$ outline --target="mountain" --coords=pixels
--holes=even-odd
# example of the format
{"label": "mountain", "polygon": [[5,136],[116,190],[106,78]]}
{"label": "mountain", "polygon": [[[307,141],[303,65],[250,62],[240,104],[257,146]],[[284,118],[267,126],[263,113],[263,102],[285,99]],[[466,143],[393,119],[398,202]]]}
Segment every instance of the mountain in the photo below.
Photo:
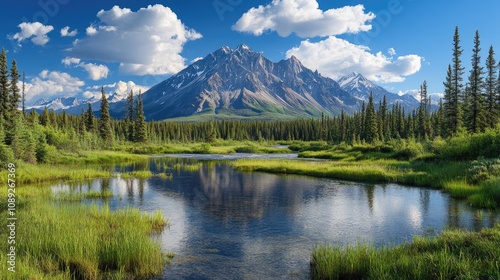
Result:
{"label": "mountain", "polygon": [[[52,100],[41,99],[37,100],[34,104],[30,106],[26,106],[26,110],[35,110],[42,113],[46,106],[49,110],[53,110],[58,113],[65,109],[66,113],[77,115],[81,113],[82,109],[87,110],[88,108],[88,103],[91,103],[94,111],[99,111],[101,98],[92,97],[88,99],[80,99],[73,97],[59,97]],[[114,104],[126,99],[126,95],[121,95],[116,93],[112,93],[107,98],[110,104]],[[121,118],[121,116],[116,116],[116,118]]]}
{"label": "mountain", "polygon": [[354,97],[367,103],[369,98],[370,92],[373,92],[374,101],[377,105],[383,98],[385,94],[386,99],[389,109],[394,104],[399,102],[404,108],[406,112],[411,112],[415,108],[419,108],[420,102],[411,95],[407,94],[401,96],[397,94],[388,91],[382,87],[375,84],[366,78],[362,75],[355,72],[351,74],[343,77],[338,80],[340,87]]}
{"label": "mountain", "polygon": [[71,108],[76,107],[82,104],[87,104],[87,100],[80,99],[73,97],[60,97],[49,101],[45,99],[41,99],[37,101],[31,106],[27,106],[26,109],[29,110],[33,109],[42,110],[46,107],[50,110],[58,111],[61,110],[66,110]]}
{"label": "mountain", "polygon": [[[171,118],[197,116],[221,118],[265,118],[269,119],[320,116],[322,112],[329,114],[339,114],[342,109],[351,114],[360,107],[360,101],[340,88],[337,82],[303,66],[295,56],[275,63],[266,58],[260,53],[252,51],[247,45],[241,45],[233,50],[225,46],[211,53],[204,58],[193,63],[177,74],[158,84],[143,94],[144,109],[147,120],[161,120]],[[115,115],[123,115],[123,108],[109,106]]]}
{"label": "mountain", "polygon": [[[278,62],[273,62],[243,44],[234,49],[224,46],[188,66],[178,73],[152,87],[142,95],[144,111],[147,120],[162,120],[175,118],[179,120],[234,119],[290,119],[300,117],[318,117],[323,114],[339,115],[342,110],[350,114],[360,110],[363,101],[367,101],[371,91],[377,104],[385,94],[389,106],[400,101],[408,112],[419,106],[419,102],[409,94],[401,96],[391,93],[357,73],[346,76],[336,81],[307,68],[294,56]],[[43,110],[46,106],[57,111],[64,109],[69,114],[80,114],[82,109],[87,110],[87,102],[91,102],[94,110],[99,116],[99,100],[94,98],[87,100],[72,98],[59,98],[51,101],[40,100],[29,109]],[[122,119],[124,115],[125,101],[126,96],[113,93],[108,97],[110,114],[113,118]]]}

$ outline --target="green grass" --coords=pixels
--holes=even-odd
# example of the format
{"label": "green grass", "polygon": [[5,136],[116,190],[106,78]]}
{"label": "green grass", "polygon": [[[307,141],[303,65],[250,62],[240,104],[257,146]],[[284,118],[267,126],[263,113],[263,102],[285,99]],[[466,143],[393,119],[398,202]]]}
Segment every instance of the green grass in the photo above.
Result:
{"label": "green grass", "polygon": [[[52,165],[44,164],[34,165],[22,163],[16,166],[16,180],[17,184],[33,184],[50,181],[62,180],[67,181],[84,180],[88,179],[110,177],[111,175],[111,170],[98,166],[72,165]],[[7,171],[0,171],[0,183],[4,185],[7,179]]]}
{"label": "green grass", "polygon": [[120,174],[121,178],[126,179],[136,178],[139,179],[147,179],[153,177],[153,173],[151,171],[147,170],[141,170],[143,171],[139,171],[125,172]]}
{"label": "green grass", "polygon": [[316,246],[311,256],[311,273],[314,279],[416,279],[500,279],[500,224],[491,229],[484,229],[479,232],[468,232],[457,230],[448,230],[436,237],[414,237],[413,242],[393,247],[383,247],[378,249],[371,245],[363,244],[343,247],[326,245]]}
{"label": "green grass", "polygon": [[344,162],[314,162],[290,160],[281,160],[245,159],[236,161],[231,163],[235,169],[243,171],[261,171],[273,173],[305,175],[358,181],[363,182],[389,182],[396,180],[398,173],[381,164],[373,163],[362,163],[352,164]]}
{"label": "green grass", "polygon": [[[58,203],[51,198],[52,194],[50,188],[34,187],[17,187],[17,193],[18,203],[16,233],[16,279],[141,279],[157,275],[162,272],[166,258],[161,251],[159,242],[151,238],[151,234],[162,230],[167,224],[161,212],[150,214],[141,212],[136,209],[127,209],[111,211],[107,207],[87,206],[77,203]],[[7,258],[5,254],[0,255],[0,279],[8,279],[12,276],[7,270]],[[1,242],[0,247],[1,252],[7,252],[7,242]],[[0,239],[7,240],[7,232],[2,230],[0,234]],[[5,229],[7,221],[2,218],[0,225]],[[6,209],[2,209],[0,214],[7,217]]]}
{"label": "green grass", "polygon": [[81,193],[72,193],[62,192],[55,194],[56,200],[63,201],[67,201],[74,202],[81,201],[84,199],[104,199],[111,198],[113,195],[112,191],[106,190],[102,192],[93,191]]}

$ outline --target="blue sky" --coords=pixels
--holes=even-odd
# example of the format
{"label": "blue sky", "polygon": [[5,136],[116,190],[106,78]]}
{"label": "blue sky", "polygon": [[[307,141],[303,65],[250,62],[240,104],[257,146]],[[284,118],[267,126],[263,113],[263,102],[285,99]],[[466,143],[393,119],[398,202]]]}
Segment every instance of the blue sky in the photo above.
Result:
{"label": "blue sky", "polygon": [[490,45],[496,46],[500,57],[500,40],[497,21],[500,2],[493,0],[474,1],[386,0],[371,1],[325,0],[207,0],[185,1],[111,0],[103,1],[53,0],[22,1],[5,1],[1,4],[0,45],[7,50],[9,62],[16,58],[20,69],[26,73],[28,103],[44,98],[63,96],[90,97],[98,93],[103,84],[107,91],[123,94],[131,90],[144,90],[176,73],[196,59],[226,45],[232,48],[244,43],[273,61],[278,61],[294,54],[308,67],[334,79],[354,71],[359,72],[393,92],[406,92],[415,94],[421,83],[427,79],[430,93],[442,93],[447,66],[451,61],[452,38],[455,26],[459,25],[464,53],[462,59],[464,66],[469,67],[473,38],[476,30],[480,31],[483,65]]}

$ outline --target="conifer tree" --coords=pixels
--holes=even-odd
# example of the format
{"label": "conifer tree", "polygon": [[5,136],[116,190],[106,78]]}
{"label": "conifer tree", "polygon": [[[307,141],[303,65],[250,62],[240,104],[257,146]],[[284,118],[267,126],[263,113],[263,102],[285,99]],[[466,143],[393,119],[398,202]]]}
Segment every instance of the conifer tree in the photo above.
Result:
{"label": "conifer tree", "polygon": [[490,46],[488,57],[486,61],[487,75],[485,83],[486,93],[486,107],[485,118],[487,122],[487,126],[491,128],[495,127],[498,120],[497,103],[496,105],[497,99],[498,89],[497,84],[498,80],[497,73],[497,64],[495,60],[495,53],[493,47],[494,46]]}
{"label": "conifer tree", "polygon": [[3,117],[5,122],[10,122],[9,109],[9,100],[10,102],[9,93],[9,75],[7,65],[7,58],[5,49],[2,48],[2,51],[0,57],[0,112],[3,112]]}
{"label": "conifer tree", "polygon": [[375,111],[375,109],[373,99],[373,94],[371,91],[366,111],[365,123],[366,134],[366,138],[365,138],[368,143],[372,143],[378,140],[378,134],[377,117]]}
{"label": "conifer tree", "polygon": [[142,95],[140,91],[139,93],[136,104],[136,110],[135,131],[135,141],[141,143],[146,141],[147,139],[146,126],[144,113],[143,108]]}
{"label": "conifer tree", "polygon": [[92,132],[94,129],[94,116],[91,103],[89,101],[88,103],[88,107],[87,112],[85,116],[86,120],[85,125],[86,123],[86,130],[90,132]]}
{"label": "conifer tree", "polygon": [[480,50],[481,52],[480,44],[479,33],[477,30],[474,40],[474,45],[472,59],[472,68],[470,72],[469,81],[469,88],[467,104],[468,112],[466,120],[468,130],[474,133],[479,132],[483,130],[485,126],[484,111],[484,103],[483,88],[484,84],[483,79],[483,67],[480,66]]}
{"label": "conifer tree", "polygon": [[101,87],[101,104],[100,109],[101,115],[99,119],[98,125],[99,135],[107,147],[111,147],[113,143],[113,138],[110,121],[109,107],[106,95],[105,94],[104,87]]}
{"label": "conifer tree", "polygon": [[427,139],[430,135],[429,109],[429,99],[427,93],[427,85],[426,81],[424,81],[420,88],[421,98],[421,99],[418,116],[418,134],[419,138],[423,139]]}
{"label": "conifer tree", "polygon": [[134,128],[135,124],[134,119],[134,102],[133,91],[131,90],[127,97],[127,98],[125,106],[125,116],[124,118],[126,123],[127,135],[127,140],[130,141],[134,141]]}
{"label": "conifer tree", "polygon": [[[449,125],[450,134],[454,134],[461,128],[462,124],[462,112],[461,103],[463,99],[463,86],[462,82],[463,80],[464,68],[461,64],[461,57],[463,50],[460,45],[460,36],[458,27],[457,25],[453,39],[453,55],[450,79],[449,99],[444,102],[449,104],[445,106],[447,111],[445,115],[447,124]],[[448,82],[448,76],[447,80],[446,85]]]}
{"label": "conifer tree", "polygon": [[16,60],[13,60],[12,65],[10,72],[10,96],[9,101],[10,113],[12,117],[16,114],[18,113],[18,105],[20,101],[20,91],[17,84],[18,84],[19,78],[20,76],[18,72]]}
{"label": "conifer tree", "polygon": [[41,125],[46,126],[50,125],[49,114],[48,108],[46,107],[45,107],[43,112],[42,113],[41,117],[40,122]]}

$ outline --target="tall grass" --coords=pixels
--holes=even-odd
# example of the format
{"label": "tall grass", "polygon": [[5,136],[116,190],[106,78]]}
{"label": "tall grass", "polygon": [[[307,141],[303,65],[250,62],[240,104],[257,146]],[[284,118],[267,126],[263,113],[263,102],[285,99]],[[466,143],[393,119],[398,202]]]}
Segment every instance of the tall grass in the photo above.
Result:
{"label": "tall grass", "polygon": [[[120,279],[125,278],[130,279],[145,278],[160,274],[163,269],[165,257],[161,251],[159,242],[150,238],[151,233],[162,230],[167,224],[160,211],[153,214],[143,213],[136,209],[127,209],[111,211],[105,206],[101,208],[79,204],[67,203],[59,204],[51,201],[51,190],[46,188],[23,187],[18,189],[19,199],[25,203],[18,212],[18,223],[16,229],[16,250],[18,262],[16,268],[16,279]],[[6,257],[4,253],[0,257],[0,279],[8,279],[9,273],[6,268]],[[6,252],[6,241],[0,244],[2,252]],[[6,232],[2,231],[0,238],[7,240]],[[4,218],[0,223],[4,227],[6,223]]]}
{"label": "tall grass", "polygon": [[378,249],[371,245],[362,244],[354,246],[348,246],[344,247],[325,245],[316,246],[311,256],[311,273],[314,279],[416,279],[500,279],[500,225],[492,229],[484,229],[479,232],[468,232],[457,230],[450,230],[443,232],[440,236],[431,238],[415,237],[413,242],[394,247],[383,247]]}

